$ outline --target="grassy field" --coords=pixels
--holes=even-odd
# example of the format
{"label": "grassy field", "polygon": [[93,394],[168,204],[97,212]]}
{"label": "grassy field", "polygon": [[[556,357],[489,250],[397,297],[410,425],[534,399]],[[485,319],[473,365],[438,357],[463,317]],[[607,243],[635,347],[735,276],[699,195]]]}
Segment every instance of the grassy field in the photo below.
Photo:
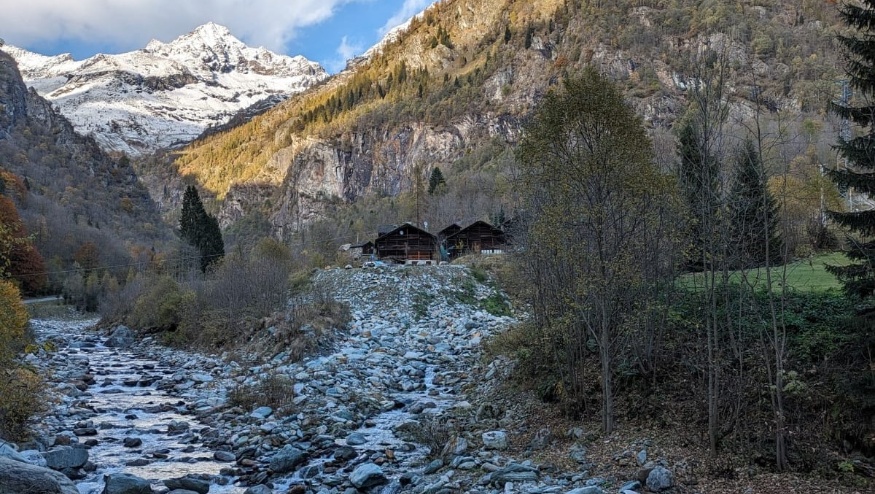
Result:
{"label": "grassy field", "polygon": [[[791,289],[806,292],[824,291],[832,289],[840,290],[841,286],[838,280],[831,274],[826,271],[825,265],[845,265],[848,261],[842,253],[830,253],[815,256],[783,266],[772,268],[772,280],[776,289],[780,288],[781,279],[785,276],[787,286]],[[746,273],[734,272],[730,273],[730,281],[735,282],[741,282],[750,283],[759,288],[766,284],[766,273],[764,269],[754,269]],[[702,273],[686,276],[682,283],[689,282],[699,286],[702,281]]]}

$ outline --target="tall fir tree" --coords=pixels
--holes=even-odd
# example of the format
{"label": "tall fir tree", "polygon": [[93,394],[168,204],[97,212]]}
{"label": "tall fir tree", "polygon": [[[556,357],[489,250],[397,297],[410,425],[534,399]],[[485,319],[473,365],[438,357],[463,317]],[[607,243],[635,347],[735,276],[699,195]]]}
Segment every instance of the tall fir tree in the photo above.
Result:
{"label": "tall fir tree", "polygon": [[709,236],[713,227],[712,223],[719,217],[720,201],[719,184],[720,162],[715,156],[703,151],[702,136],[693,119],[688,117],[681,124],[678,131],[678,152],[680,159],[678,174],[679,185],[691,217],[689,234],[691,245],[686,257],[687,268],[696,271],[707,269],[709,264],[714,262],[708,246]]}
{"label": "tall fir tree", "polygon": [[441,186],[445,186],[446,182],[442,172],[439,167],[435,167],[432,171],[429,180],[428,195],[434,195],[436,191],[438,191]]}
{"label": "tall fir tree", "polygon": [[778,206],[768,187],[767,178],[762,161],[753,141],[747,140],[736,156],[735,165],[735,175],[728,205],[730,232],[730,244],[733,250],[733,263],[735,267],[746,268],[764,265],[768,259],[770,265],[779,264],[783,250],[778,225]]}
{"label": "tall fir tree", "polygon": [[196,188],[188,185],[184,193],[180,224],[180,236],[200,252],[200,268],[204,273],[210,265],[224,257],[224,244],[217,219],[213,216],[206,213]]}
{"label": "tall fir tree", "polygon": [[[847,139],[841,135],[836,145],[838,152],[847,162],[847,167],[830,171],[829,176],[842,189],[851,187],[857,192],[872,196],[875,192],[875,104],[873,98],[875,94],[875,0],[863,0],[853,3],[845,3],[840,10],[840,17],[847,26],[856,30],[856,34],[837,37],[845,56],[845,70],[851,86],[861,94],[860,103],[833,103],[830,109],[841,118],[850,120],[862,130],[858,136]],[[836,275],[843,284],[846,292],[863,298],[875,294],[875,218],[875,210],[844,212],[830,211],[829,216],[837,223],[858,235],[846,255],[851,262],[845,266],[828,266],[829,271]]]}

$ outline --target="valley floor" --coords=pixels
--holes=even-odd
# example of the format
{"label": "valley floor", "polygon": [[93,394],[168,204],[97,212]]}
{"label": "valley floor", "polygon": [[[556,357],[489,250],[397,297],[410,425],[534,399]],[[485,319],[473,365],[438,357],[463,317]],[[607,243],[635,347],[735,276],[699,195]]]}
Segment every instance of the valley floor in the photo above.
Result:
{"label": "valley floor", "polygon": [[[32,363],[52,371],[60,394],[58,407],[39,426],[47,447],[60,435],[77,442],[76,426],[95,428],[101,441],[154,433],[122,419],[139,415],[142,407],[126,406],[114,412],[121,422],[103,430],[93,401],[100,390],[130,388],[149,374],[149,384],[177,399],[168,406],[181,435],[161,453],[134,448],[125,460],[91,457],[98,471],[132,460],[148,463],[136,470],[160,489],[172,475],[161,463],[179,461],[188,447],[204,453],[217,471],[207,477],[217,492],[242,492],[249,486],[272,485],[274,489],[245,492],[344,493],[541,493],[576,494],[666,492],[670,493],[873,492],[871,484],[854,488],[795,474],[777,475],[754,469],[732,472],[730,478],[718,479],[708,473],[708,451],[672,429],[645,429],[622,419],[616,433],[603,438],[595,420],[569,421],[554,406],[541,403],[532,391],[517,388],[510,377],[513,365],[507,358],[486,355],[482,342],[516,323],[516,319],[497,310],[495,288],[482,283],[463,266],[432,266],[325,270],[315,276],[316,289],[350,306],[351,321],[346,329],[334,331],[327,346],[318,354],[296,362],[290,349],[262,356],[262,364],[239,364],[247,355],[225,355],[223,360],[166,349],[149,340],[136,342],[125,352],[160,363],[166,374],[158,375],[153,364],[142,365],[120,383],[104,376],[99,388],[81,379],[104,366],[83,354],[71,359],[44,353],[29,357]],[[261,384],[279,379],[288,386],[284,411],[250,405],[229,406],[229,397],[243,389],[264,389]],[[269,340],[280,335],[268,326],[258,337]],[[148,464],[157,465],[163,477],[150,477]],[[49,328],[50,338],[77,340]],[[159,437],[169,425],[158,417],[154,423],[163,425]],[[99,488],[100,480],[92,480],[88,488]],[[283,348],[280,341],[262,348]],[[90,337],[85,344],[103,346]],[[220,487],[231,478],[238,484]]]}

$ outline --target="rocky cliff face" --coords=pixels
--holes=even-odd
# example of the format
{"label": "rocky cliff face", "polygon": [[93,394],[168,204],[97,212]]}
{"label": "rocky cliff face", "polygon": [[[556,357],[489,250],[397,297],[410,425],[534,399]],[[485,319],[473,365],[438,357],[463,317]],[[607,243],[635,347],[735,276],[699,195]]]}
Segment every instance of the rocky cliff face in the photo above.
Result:
{"label": "rocky cliff face", "polygon": [[26,83],[58,107],[81,134],[93,136],[104,150],[125,152],[130,155],[150,153],[158,149],[188,143],[210,127],[224,124],[240,111],[267,101],[273,103],[301,91],[326,78],[327,74],[319,65],[304,58],[278,55],[263,48],[248,47],[232,35],[226,28],[210,23],[169,43],[153,40],[142,50],[116,55],[99,54],[84,61],[75,61],[68,55],[47,57],[9,46],[2,48],[17,60]]}

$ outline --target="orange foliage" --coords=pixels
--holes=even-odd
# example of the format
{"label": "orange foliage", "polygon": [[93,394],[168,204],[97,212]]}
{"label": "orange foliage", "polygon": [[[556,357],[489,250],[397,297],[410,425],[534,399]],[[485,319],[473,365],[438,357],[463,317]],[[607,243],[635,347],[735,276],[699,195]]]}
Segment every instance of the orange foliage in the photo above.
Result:
{"label": "orange foliage", "polygon": [[0,357],[5,356],[9,349],[9,344],[20,339],[24,336],[24,332],[29,320],[27,312],[21,300],[20,292],[16,286],[8,281],[0,280]]}
{"label": "orange foliage", "polygon": [[0,170],[0,178],[5,184],[6,189],[16,194],[20,198],[25,196],[27,189],[25,183],[19,176],[4,170]]}
{"label": "orange foliage", "polygon": [[87,271],[94,269],[99,265],[99,254],[97,246],[92,242],[86,240],[79,248],[74,255],[74,260],[79,264],[81,268]]}
{"label": "orange foliage", "polygon": [[14,204],[8,197],[0,196],[0,222],[7,230],[10,236],[8,244],[1,247],[7,252],[0,252],[0,256],[8,256],[8,274],[19,283],[24,293],[38,293],[45,288],[47,277],[45,271],[45,264],[43,258],[28,239],[28,233],[22,221]]}

